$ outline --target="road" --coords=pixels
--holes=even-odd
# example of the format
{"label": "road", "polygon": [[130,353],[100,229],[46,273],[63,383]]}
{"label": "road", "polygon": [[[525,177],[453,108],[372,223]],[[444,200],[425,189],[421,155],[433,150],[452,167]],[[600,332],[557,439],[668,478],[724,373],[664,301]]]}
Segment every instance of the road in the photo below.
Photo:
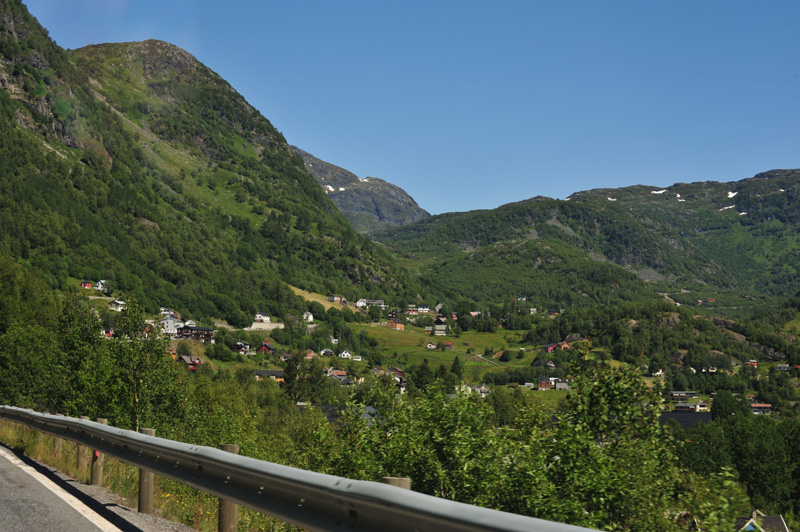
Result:
{"label": "road", "polygon": [[0,444],[0,529],[4,532],[52,531],[65,532],[185,532],[193,529],[157,517],[140,514],[117,503],[117,497],[104,488],[83,485]]}

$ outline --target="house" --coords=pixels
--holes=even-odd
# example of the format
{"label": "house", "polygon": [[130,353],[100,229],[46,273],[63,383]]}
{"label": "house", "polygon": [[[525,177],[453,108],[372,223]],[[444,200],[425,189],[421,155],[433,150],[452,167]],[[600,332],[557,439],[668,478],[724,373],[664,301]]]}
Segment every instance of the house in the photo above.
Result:
{"label": "house", "polygon": [[272,354],[276,351],[275,350],[269,343],[265,341],[262,345],[258,347],[257,352],[258,354],[266,353]]}
{"label": "house", "polygon": [[359,355],[354,355],[352,358],[352,360],[356,362],[360,362],[362,361],[362,357]]}
{"label": "house", "polygon": [[329,340],[332,345],[338,345],[338,341],[340,341],[336,338],[330,337]]}
{"label": "house", "polygon": [[192,339],[204,342],[214,343],[213,334],[213,330],[206,327],[193,327],[184,325],[183,327],[179,327],[177,331],[177,336],[181,339]]}
{"label": "house", "polygon": [[284,371],[280,370],[255,370],[254,374],[257,381],[261,381],[266,378],[274,381],[279,383],[284,381]]}
{"label": "house", "polygon": [[173,336],[177,335],[179,328],[185,326],[184,322],[174,316],[175,315],[170,314],[164,318],[160,321],[160,325],[163,332],[168,335]]}
{"label": "house", "polygon": [[436,349],[437,347],[437,345],[436,344],[432,342],[428,342],[426,346],[427,349],[432,350]]}
{"label": "house", "polygon": [[313,323],[314,319],[314,317],[312,313],[308,311],[307,311],[305,312],[304,312],[302,317],[303,321],[307,322],[308,323]]}
{"label": "house", "polygon": [[319,358],[319,355],[314,351],[310,349],[307,349],[304,358],[307,359],[312,359]]}
{"label": "house", "polygon": [[541,390],[550,390],[551,388],[551,384],[550,380],[544,379],[540,379],[538,382],[538,389]]}
{"label": "house", "polygon": [[271,316],[265,312],[257,312],[252,320],[256,323],[271,323]]}
{"label": "house", "polygon": [[417,316],[418,314],[418,310],[416,309],[407,309],[405,312],[406,315],[413,316]]}
{"label": "house", "polygon": [[479,394],[482,399],[491,393],[491,390],[485,383],[478,386],[475,386],[471,388],[472,391]]}
{"label": "house", "polygon": [[477,311],[472,311],[469,313],[471,317],[475,318],[479,316],[480,316],[481,312]]}
{"label": "house", "polygon": [[108,281],[106,280],[99,280],[95,285],[95,289],[101,291],[106,291],[108,283]]}
{"label": "house", "polygon": [[288,353],[282,353],[281,355],[281,359],[283,362],[287,362],[292,359],[292,355]]}
{"label": "house", "polygon": [[775,366],[776,371],[781,371],[788,372],[790,368],[791,367],[787,364],[780,364]]}
{"label": "house", "polygon": [[556,391],[557,390],[564,390],[568,391],[571,390],[570,385],[566,382],[557,382],[555,386]]}
{"label": "house", "polygon": [[533,366],[536,367],[546,367],[550,369],[552,369],[556,368],[556,366],[554,362],[550,360],[546,360],[539,358],[538,358],[534,361]]}
{"label": "house", "polygon": [[367,300],[363,298],[356,301],[355,306],[357,308],[366,308],[367,306]]}
{"label": "house", "polygon": [[250,346],[247,342],[238,341],[230,347],[231,351],[244,355],[249,354]]}
{"label": "house", "polygon": [[322,356],[335,356],[335,352],[332,349],[326,348],[320,352],[321,357]]}
{"label": "house", "polygon": [[102,334],[103,338],[111,338],[115,335],[114,334],[113,328],[104,328]]}
{"label": "house", "polygon": [[751,407],[753,414],[764,415],[771,415],[771,404],[761,403],[751,403]]}
{"label": "house", "polygon": [[429,305],[422,304],[422,305],[417,306],[417,309],[419,313],[429,313],[431,310]]}
{"label": "house", "polygon": [[347,359],[352,359],[352,354],[348,351],[350,350],[343,350],[339,355],[340,358]]}
{"label": "house", "polygon": [[170,316],[174,314],[174,312],[170,309],[166,307],[160,307],[160,314],[163,316]]}
{"label": "house", "polygon": [[572,349],[572,347],[569,343],[565,342],[560,342],[552,344],[551,344],[547,346],[546,350],[548,351],[546,352],[554,352],[557,348],[560,349],[565,350]]}
{"label": "house", "polygon": [[190,319],[183,324],[186,326],[192,327],[196,327],[197,325],[197,324],[194,320]]}
{"label": "house", "polygon": [[338,303],[346,303],[346,298],[340,295],[337,295],[333,294],[328,297],[329,302]]}
{"label": "house", "polygon": [[697,397],[697,391],[671,391],[670,396],[671,400],[676,402],[681,401],[685,402],[686,399],[691,398]]}
{"label": "house", "polygon": [[371,374],[374,376],[378,376],[385,375],[385,370],[378,366],[376,366],[371,369]]}
{"label": "house", "polygon": [[393,318],[387,322],[387,326],[390,328],[397,330],[404,330],[404,323],[400,322],[400,321]]}
{"label": "house", "polygon": [[108,307],[110,311],[120,312],[124,310],[126,306],[125,302],[121,300],[115,300],[110,302],[109,301]]}
{"label": "house", "polygon": [[380,309],[385,309],[386,307],[384,300],[367,300],[366,302],[367,306],[376,306],[382,308]]}
{"label": "house", "polygon": [[782,515],[766,515],[756,509],[750,517],[740,517],[736,518],[733,529],[734,532],[745,532],[749,531],[762,532],[791,532]]}
{"label": "house", "polygon": [[679,402],[675,404],[674,412],[699,412],[699,403],[693,403]]}
{"label": "house", "polygon": [[176,358],[179,363],[186,364],[189,370],[194,370],[203,363],[199,357],[193,356],[184,355]]}
{"label": "house", "polygon": [[93,283],[89,281],[82,281],[80,284],[81,287],[85,289],[92,289],[93,287]]}
{"label": "house", "polygon": [[433,327],[431,326],[426,326],[424,329],[425,334],[433,334]]}
{"label": "house", "polygon": [[445,336],[447,333],[447,325],[442,324],[440,325],[434,325],[433,328],[433,334],[436,336]]}
{"label": "house", "polygon": [[401,369],[390,366],[387,369],[387,374],[391,376],[395,381],[398,386],[403,389],[407,386],[407,382],[404,377],[404,373]]}
{"label": "house", "polygon": [[453,351],[454,350],[454,346],[453,342],[445,342],[444,347],[445,345],[445,350],[449,351]]}
{"label": "house", "polygon": [[757,368],[758,366],[758,362],[755,360],[752,359],[747,361],[746,366],[751,366]]}

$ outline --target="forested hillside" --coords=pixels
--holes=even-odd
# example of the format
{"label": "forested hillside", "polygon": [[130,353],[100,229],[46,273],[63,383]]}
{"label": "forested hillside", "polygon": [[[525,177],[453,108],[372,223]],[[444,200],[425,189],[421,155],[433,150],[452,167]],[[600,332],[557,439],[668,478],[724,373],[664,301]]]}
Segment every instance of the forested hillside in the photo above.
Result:
{"label": "forested hillside", "polygon": [[[492,296],[496,301],[513,295],[538,296],[530,284],[545,280],[551,304],[575,304],[575,293],[564,280],[563,269],[574,271],[597,270],[602,263],[608,272],[619,266],[663,292],[685,289],[785,297],[800,289],[800,276],[797,269],[798,238],[800,171],[774,171],[738,182],[677,184],[667,189],[641,186],[618,189],[603,189],[578,193],[563,201],[539,197],[490,210],[438,215],[407,226],[374,234],[375,238],[409,259],[409,264],[419,260],[419,271],[442,280],[449,288],[467,297],[474,293],[486,297],[486,279],[494,288]],[[531,243],[562,256],[561,260],[548,262],[542,252],[531,253]],[[621,284],[628,277],[616,270]],[[599,264],[592,269],[585,266],[591,260]],[[471,271],[472,275],[459,275],[459,271]],[[519,249],[519,256],[506,250]],[[591,304],[603,301],[590,297]]]}
{"label": "forested hillside", "polygon": [[166,43],[154,41],[93,46],[67,53],[54,44],[20,2],[3,0],[0,22],[0,136],[0,222],[5,229],[0,237],[0,249],[45,276],[53,289],[66,290],[76,279],[107,280],[114,291],[137,296],[151,309],[165,304],[197,317],[219,317],[242,326],[258,308],[281,316],[294,298],[283,282],[322,293],[335,292],[352,297],[415,297],[419,290],[416,280],[394,265],[388,255],[357,234],[304,168],[302,160],[290,150],[282,135],[229,85],[186,52]]}

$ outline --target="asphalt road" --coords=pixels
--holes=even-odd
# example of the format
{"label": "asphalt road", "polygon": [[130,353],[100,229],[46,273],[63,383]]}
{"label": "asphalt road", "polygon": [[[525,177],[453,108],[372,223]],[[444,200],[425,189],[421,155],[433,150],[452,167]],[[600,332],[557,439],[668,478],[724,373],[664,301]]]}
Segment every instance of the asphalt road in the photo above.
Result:
{"label": "asphalt road", "polygon": [[119,497],[104,488],[84,485],[60,473],[38,463],[4,446],[0,446],[0,532],[27,532],[34,531],[51,532],[183,532],[193,530],[179,524],[152,516],[140,514],[120,503]]}

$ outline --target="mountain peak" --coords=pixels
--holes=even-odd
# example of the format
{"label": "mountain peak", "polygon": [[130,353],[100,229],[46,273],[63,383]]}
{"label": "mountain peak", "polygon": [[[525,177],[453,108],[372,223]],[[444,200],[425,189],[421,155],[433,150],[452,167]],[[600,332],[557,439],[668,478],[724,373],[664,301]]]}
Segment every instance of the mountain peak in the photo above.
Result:
{"label": "mountain peak", "polygon": [[132,62],[141,62],[143,68],[142,75],[145,80],[161,80],[179,74],[189,74],[197,70],[202,64],[193,55],[179,47],[164,41],[152,39],[138,42],[108,43],[87,46],[75,51],[90,60],[111,56]]}

